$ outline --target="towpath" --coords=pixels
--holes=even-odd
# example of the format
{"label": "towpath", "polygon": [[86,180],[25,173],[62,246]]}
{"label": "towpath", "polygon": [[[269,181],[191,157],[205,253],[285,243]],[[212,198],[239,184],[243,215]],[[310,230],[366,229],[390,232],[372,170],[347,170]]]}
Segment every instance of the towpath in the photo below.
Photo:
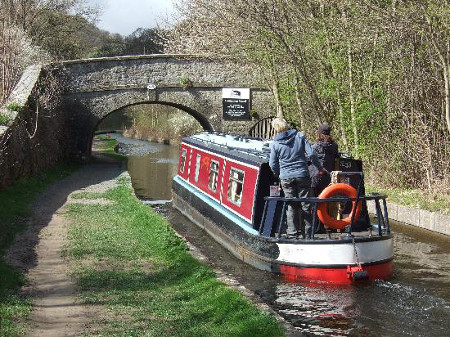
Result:
{"label": "towpath", "polygon": [[64,215],[64,207],[67,203],[74,202],[69,196],[73,193],[84,191],[95,192],[102,192],[112,186],[116,177],[123,171],[121,163],[103,163],[86,165],[69,177],[54,184],[47,189],[32,206],[32,215],[29,220],[27,230],[16,237],[6,256],[8,262],[26,272],[29,280],[29,285],[22,290],[33,299],[33,308],[29,323],[28,336],[79,336],[89,324],[92,308],[87,308],[78,301],[76,294],[76,287],[68,272],[68,261],[62,256],[68,229],[69,221]]}

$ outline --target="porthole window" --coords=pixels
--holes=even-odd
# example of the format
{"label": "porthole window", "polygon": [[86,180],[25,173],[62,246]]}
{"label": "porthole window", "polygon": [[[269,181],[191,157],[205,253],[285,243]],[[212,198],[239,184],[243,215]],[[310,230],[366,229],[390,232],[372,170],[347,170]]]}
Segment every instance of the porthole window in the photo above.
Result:
{"label": "porthole window", "polygon": [[244,171],[236,169],[237,168],[231,168],[228,186],[228,192],[227,196],[228,200],[235,204],[240,206],[242,199],[243,186],[244,178]]}
{"label": "porthole window", "polygon": [[213,160],[211,160],[210,165],[209,178],[208,187],[211,191],[216,192],[217,190],[218,181],[219,169],[219,164],[217,161]]}
{"label": "porthole window", "polygon": [[195,182],[198,182],[199,175],[200,169],[201,155],[199,154],[197,154],[196,159],[195,177]]}
{"label": "porthole window", "polygon": [[184,149],[183,147],[181,156],[180,171],[182,173],[184,173],[185,169],[186,162],[187,156],[187,151],[185,147]]}

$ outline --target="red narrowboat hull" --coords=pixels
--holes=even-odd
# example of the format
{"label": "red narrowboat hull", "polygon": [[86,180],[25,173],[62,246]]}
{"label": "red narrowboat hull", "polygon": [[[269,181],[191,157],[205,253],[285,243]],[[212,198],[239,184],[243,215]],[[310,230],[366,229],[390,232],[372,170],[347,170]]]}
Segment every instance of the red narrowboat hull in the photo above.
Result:
{"label": "red narrowboat hull", "polygon": [[[312,281],[317,281],[335,284],[351,284],[355,282],[350,271],[346,268],[313,268],[298,266],[280,265],[279,269],[284,279],[291,281],[305,280]],[[367,281],[384,280],[391,278],[393,273],[393,265],[392,260],[375,265],[362,266],[362,268],[368,275]]]}

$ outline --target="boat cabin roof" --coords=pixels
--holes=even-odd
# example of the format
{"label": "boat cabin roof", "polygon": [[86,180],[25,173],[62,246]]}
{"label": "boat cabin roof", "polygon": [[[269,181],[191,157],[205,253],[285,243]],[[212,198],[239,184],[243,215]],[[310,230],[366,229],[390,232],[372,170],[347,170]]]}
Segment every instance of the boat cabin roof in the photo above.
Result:
{"label": "boat cabin roof", "polygon": [[256,138],[243,135],[237,135],[215,132],[207,131],[183,138],[183,143],[195,146],[199,148],[220,154],[230,158],[257,165],[258,166],[269,161],[270,151],[270,141],[264,140],[261,138]]}

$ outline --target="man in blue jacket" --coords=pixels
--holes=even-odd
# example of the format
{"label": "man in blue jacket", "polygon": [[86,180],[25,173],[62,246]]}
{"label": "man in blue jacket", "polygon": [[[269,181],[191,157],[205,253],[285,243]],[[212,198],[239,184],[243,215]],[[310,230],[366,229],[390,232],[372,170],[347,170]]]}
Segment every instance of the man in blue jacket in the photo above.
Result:
{"label": "man in blue jacket", "polygon": [[[327,173],[320,163],[310,144],[303,134],[295,129],[290,129],[288,124],[284,118],[276,118],[271,122],[276,134],[271,146],[271,150],[269,164],[275,176],[279,177],[285,197],[290,198],[303,198],[311,196],[311,179],[309,174],[307,155],[319,172],[319,176]],[[289,202],[286,213],[287,221],[287,238],[297,238],[300,234],[298,228],[298,209]],[[312,217],[310,203],[302,203],[302,222],[300,230],[302,237],[310,238]]]}

